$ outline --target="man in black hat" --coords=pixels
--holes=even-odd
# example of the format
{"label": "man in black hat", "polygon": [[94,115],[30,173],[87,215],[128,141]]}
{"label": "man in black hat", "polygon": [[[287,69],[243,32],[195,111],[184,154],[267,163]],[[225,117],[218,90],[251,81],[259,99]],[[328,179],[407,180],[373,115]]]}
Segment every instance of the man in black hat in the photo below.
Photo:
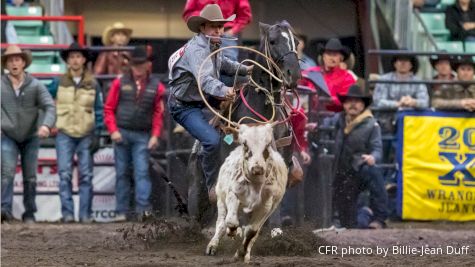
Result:
{"label": "man in black hat", "polygon": [[[330,92],[333,102],[327,106],[327,109],[334,111],[341,111],[342,107],[337,95],[340,94],[346,94],[350,86],[356,83],[356,79],[346,70],[340,69],[340,64],[350,56],[350,51],[344,46],[341,43],[338,39],[332,38],[323,46],[318,47],[318,53],[322,58],[323,64],[324,65],[310,68],[303,72],[303,76],[307,76],[309,72],[320,72],[322,73],[327,86]],[[303,79],[302,84],[313,88],[316,86]]]}
{"label": "man in black hat", "polygon": [[382,146],[381,131],[379,126],[368,107],[371,103],[371,97],[363,94],[363,90],[358,85],[352,85],[346,95],[337,94],[339,99],[343,105],[344,110],[324,123],[335,127],[335,163],[333,167],[334,174],[333,193],[333,200],[336,218],[343,227],[351,228],[356,227],[357,215],[357,197],[364,189],[368,189],[370,194],[370,207],[374,213],[373,221],[366,227],[373,228],[383,228],[387,217],[387,196],[381,170],[374,165],[381,160],[382,152]]}
{"label": "man in black hat", "polygon": [[[376,85],[373,96],[374,106],[378,108],[391,109],[396,110],[402,108],[429,108],[429,97],[427,89],[424,84],[388,84],[380,83]],[[417,73],[419,63],[416,57],[411,55],[398,54],[392,58],[391,63],[393,71],[383,75],[379,78],[382,80],[407,81],[421,81],[415,74]]]}
{"label": "man in black hat", "polygon": [[135,189],[135,217],[140,221],[150,214],[152,208],[150,200],[152,183],[149,174],[149,163],[150,151],[157,148],[163,122],[163,105],[162,98],[165,92],[165,87],[156,76],[151,74],[152,60],[148,54],[145,46],[138,46],[132,53],[130,60],[130,70],[121,77],[114,80],[110,88],[104,108],[105,118],[105,123],[114,143],[114,148],[116,175],[116,221],[126,220],[128,215],[132,215],[129,211],[129,202],[131,185],[129,171],[133,166],[133,173]]}
{"label": "man in black hat", "polygon": [[74,203],[72,195],[72,184],[74,155],[77,155],[79,175],[79,221],[85,223],[92,222],[93,174],[93,162],[91,150],[95,152],[98,148],[98,137],[103,125],[103,103],[100,85],[91,72],[85,67],[90,58],[89,50],[76,43],[72,43],[67,50],[61,51],[61,56],[68,66],[67,73],[55,80],[50,88],[51,93],[56,100],[57,110],[57,121],[56,126],[58,130],[56,138],[56,147],[58,170],[60,179],[59,190],[61,202],[62,221],[66,223],[74,222]]}
{"label": "man in black hat", "polygon": [[[437,109],[460,110],[466,110],[471,112],[475,112],[475,84],[470,84],[466,85],[460,84],[454,84],[456,85],[445,86],[434,92],[434,96],[432,100],[432,106]],[[457,80],[469,82],[470,81],[475,82],[473,78],[474,76],[475,64],[471,56],[465,56],[457,59],[453,65],[457,72]]]}
{"label": "man in black hat", "polygon": [[[452,71],[452,56],[442,54],[440,55],[431,56],[429,60],[432,67],[437,73],[433,78],[433,80],[445,81],[450,80],[454,80],[455,76]],[[450,86],[446,84],[437,84],[431,86],[431,91],[430,89],[429,94],[432,96],[435,91],[439,90],[443,87]],[[442,51],[439,52],[448,52],[444,50]]]}

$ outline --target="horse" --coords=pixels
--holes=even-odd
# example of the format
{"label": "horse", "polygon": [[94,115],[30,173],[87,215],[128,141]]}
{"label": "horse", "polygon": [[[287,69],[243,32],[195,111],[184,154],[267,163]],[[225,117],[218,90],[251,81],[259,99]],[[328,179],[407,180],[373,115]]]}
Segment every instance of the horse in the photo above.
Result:
{"label": "horse", "polygon": [[[261,38],[259,51],[271,59],[280,68],[282,75],[282,82],[272,78],[269,73],[255,66],[251,78],[261,87],[268,90],[256,89],[250,84],[245,86],[241,95],[245,98],[238,97],[233,104],[233,109],[230,117],[232,121],[237,122],[243,119],[242,123],[253,123],[257,120],[261,121],[265,118],[270,119],[273,113],[273,109],[276,108],[274,121],[284,121],[290,115],[283,105],[282,97],[286,89],[295,89],[300,78],[300,68],[296,51],[298,41],[294,38],[291,25],[286,20],[272,25],[259,22],[260,34]],[[198,154],[199,147],[196,143],[189,158],[188,173],[189,182],[188,199],[187,203],[189,214],[194,217],[203,226],[208,225],[215,213],[215,205],[211,205],[209,201],[204,176],[199,163]],[[290,139],[292,134],[288,123],[281,123],[274,126],[274,138],[277,142]],[[288,166],[292,164],[292,146],[287,142],[281,142],[288,144],[283,146],[277,144],[277,148]],[[233,144],[229,145],[222,142],[219,159],[221,166],[228,154],[237,146]],[[268,67],[275,76],[280,72],[262,56],[258,56],[256,62],[263,66]],[[269,102],[269,94],[273,100]],[[253,112],[247,107],[252,107]]]}

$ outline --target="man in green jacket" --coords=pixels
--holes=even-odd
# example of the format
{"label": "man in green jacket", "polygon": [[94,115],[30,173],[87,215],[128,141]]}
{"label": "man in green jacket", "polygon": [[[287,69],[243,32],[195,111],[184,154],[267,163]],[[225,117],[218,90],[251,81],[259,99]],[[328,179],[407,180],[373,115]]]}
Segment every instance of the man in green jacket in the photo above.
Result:
{"label": "man in green jacket", "polygon": [[52,87],[52,95],[56,98],[57,110],[57,120],[56,127],[58,131],[56,138],[56,144],[58,171],[60,179],[59,190],[61,202],[62,221],[66,223],[74,222],[74,202],[72,196],[72,185],[74,154],[76,154],[79,177],[79,221],[85,223],[92,222],[92,210],[93,188],[92,182],[93,176],[93,160],[91,150],[98,150],[98,136],[102,127],[103,107],[101,89],[98,82],[93,76],[92,72],[87,69],[85,65],[90,58],[89,51],[77,43],[72,43],[68,49],[61,52],[61,56],[68,65],[68,69],[66,73],[54,81]]}
{"label": "man in green jacket", "polygon": [[[35,223],[34,214],[36,210],[35,198],[36,194],[36,182],[37,162],[39,146],[39,139],[48,137],[56,119],[56,113],[53,99],[45,87],[36,79],[24,71],[31,63],[31,53],[21,50],[18,46],[10,45],[1,58],[2,66],[6,66],[8,73],[1,76],[1,153],[1,217],[2,221],[12,219],[13,183],[19,154],[21,158],[21,162],[24,188],[23,195],[23,201],[25,208],[22,218],[25,223]],[[45,114],[40,118],[40,109]]]}

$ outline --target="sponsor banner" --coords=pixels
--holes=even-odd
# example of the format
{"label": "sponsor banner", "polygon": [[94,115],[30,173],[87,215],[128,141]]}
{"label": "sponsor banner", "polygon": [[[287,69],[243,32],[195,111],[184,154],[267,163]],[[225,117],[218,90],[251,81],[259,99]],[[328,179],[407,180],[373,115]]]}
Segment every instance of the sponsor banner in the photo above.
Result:
{"label": "sponsor banner", "polygon": [[[55,149],[40,148],[39,153],[39,164],[37,172],[37,193],[36,202],[38,210],[35,216],[38,221],[58,221],[61,217],[61,207],[59,195],[59,184],[60,180],[56,163],[56,153]],[[115,189],[115,179],[114,154],[112,148],[105,148],[99,150],[94,156],[94,163],[101,166],[95,166],[93,172],[93,186],[94,190],[93,207],[93,216],[99,221],[110,221],[115,215],[113,212],[115,208],[115,199],[114,195]],[[21,166],[18,164],[16,175],[14,181],[14,189],[15,195],[14,199],[13,212],[15,218],[20,219],[24,209],[22,202],[23,196],[23,186]],[[73,196],[75,207],[75,215],[77,220],[79,199],[78,194],[78,169],[75,163],[72,175]],[[76,164],[76,157],[74,161]]]}
{"label": "sponsor banner", "polygon": [[420,112],[408,111],[400,114],[398,121],[398,148],[397,155],[400,167],[398,193],[399,211],[403,219],[424,220],[441,220],[462,221],[475,220],[475,115],[468,113],[431,112]]}

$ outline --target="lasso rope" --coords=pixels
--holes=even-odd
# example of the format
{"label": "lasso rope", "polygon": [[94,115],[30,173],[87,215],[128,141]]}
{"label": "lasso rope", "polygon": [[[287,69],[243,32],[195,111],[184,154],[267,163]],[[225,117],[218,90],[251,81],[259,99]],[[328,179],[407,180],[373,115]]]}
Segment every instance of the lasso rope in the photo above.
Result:
{"label": "lasso rope", "polygon": [[[198,85],[198,90],[203,101],[209,110],[218,117],[223,120],[227,122],[229,126],[233,125],[234,127],[239,128],[240,122],[244,119],[250,119],[259,123],[264,123],[273,122],[275,115],[275,104],[272,98],[268,98],[271,102],[273,109],[273,114],[271,120],[264,121],[260,121],[250,117],[244,117],[240,119],[238,123],[231,121],[229,114],[229,119],[225,117],[215,110],[208,102],[203,92],[201,85],[201,75],[204,64],[213,56],[218,53],[226,49],[241,49],[250,51],[255,53],[265,58],[269,67],[272,65],[282,79],[278,77],[273,73],[254,60],[247,59],[242,61],[240,64],[246,62],[250,62],[257,66],[270,75],[270,77],[275,79],[282,84],[284,78],[283,73],[274,61],[266,55],[261,52],[254,49],[248,47],[238,46],[228,46],[216,50],[209,54],[201,64],[198,73],[197,83]],[[268,97],[271,94],[266,88],[264,91]],[[257,87],[261,90],[265,88],[259,86]],[[255,86],[257,83],[251,79]],[[236,78],[234,79],[234,86],[236,82]],[[232,105],[230,105],[230,112],[232,109]]]}

